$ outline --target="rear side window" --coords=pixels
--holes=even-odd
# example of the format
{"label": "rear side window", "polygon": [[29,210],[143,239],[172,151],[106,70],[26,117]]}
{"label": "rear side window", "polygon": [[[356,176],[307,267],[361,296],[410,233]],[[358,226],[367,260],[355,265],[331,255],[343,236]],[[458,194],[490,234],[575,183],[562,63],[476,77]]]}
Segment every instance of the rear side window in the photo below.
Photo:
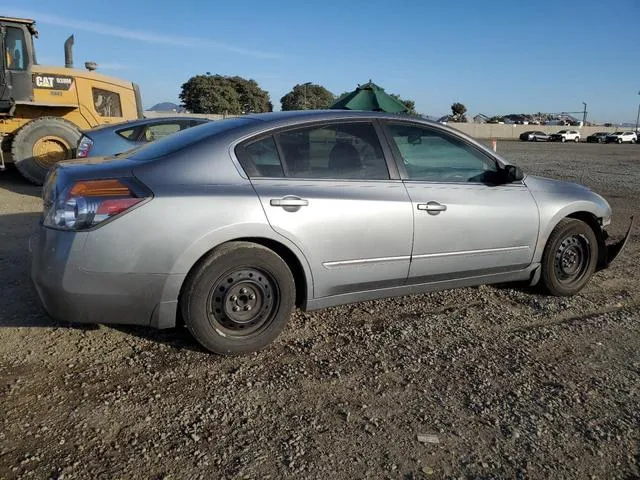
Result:
{"label": "rear side window", "polygon": [[97,88],[92,88],[93,102],[95,110],[101,117],[122,117],[122,112],[119,93]]}
{"label": "rear side window", "polygon": [[250,177],[277,177],[284,176],[292,178],[319,179],[376,180],[389,179],[389,173],[376,132],[372,124],[361,122],[308,127],[285,131],[243,146],[237,151],[240,162]]}
{"label": "rear side window", "polygon": [[135,141],[138,137],[141,127],[134,127],[136,128],[131,128],[117,131],[116,133],[126,139],[130,140]]}
{"label": "rear side window", "polygon": [[284,173],[273,135],[247,144],[243,148],[238,151],[238,157],[241,165],[249,177],[284,177]]}
{"label": "rear side window", "polygon": [[373,125],[368,123],[344,123],[298,129],[281,133],[275,136],[281,149],[288,176],[302,178],[335,179],[389,179],[389,174],[379,141]]}

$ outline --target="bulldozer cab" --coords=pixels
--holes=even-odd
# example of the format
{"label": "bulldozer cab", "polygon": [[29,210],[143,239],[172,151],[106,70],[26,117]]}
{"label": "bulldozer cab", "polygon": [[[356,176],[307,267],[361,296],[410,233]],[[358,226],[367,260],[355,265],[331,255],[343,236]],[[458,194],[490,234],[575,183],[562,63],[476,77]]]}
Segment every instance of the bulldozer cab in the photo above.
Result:
{"label": "bulldozer cab", "polygon": [[35,57],[33,45],[33,36],[38,36],[33,20],[4,17],[0,17],[0,114],[10,114],[17,101],[31,101],[33,96],[32,81],[32,67],[35,62]]}

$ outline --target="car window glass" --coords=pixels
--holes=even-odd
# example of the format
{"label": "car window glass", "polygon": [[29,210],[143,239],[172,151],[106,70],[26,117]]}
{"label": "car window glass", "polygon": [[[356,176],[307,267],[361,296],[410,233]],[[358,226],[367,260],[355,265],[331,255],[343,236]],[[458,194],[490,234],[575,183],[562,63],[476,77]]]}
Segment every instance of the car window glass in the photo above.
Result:
{"label": "car window glass", "polygon": [[95,111],[102,117],[122,117],[122,112],[119,93],[97,88],[92,88],[92,94]]}
{"label": "car window glass", "polygon": [[156,124],[150,125],[145,128],[143,136],[141,140],[148,142],[154,141],[167,136],[173,133],[175,133],[181,130],[181,124],[178,122],[174,122],[172,123],[166,123]]}
{"label": "car window glass", "polygon": [[13,70],[26,70],[28,61],[23,31],[19,28],[13,27],[6,27],[5,40],[5,56],[8,69]]}
{"label": "car window glass", "polygon": [[303,128],[284,132],[276,135],[286,168],[287,176],[301,178],[330,179],[389,179],[389,174],[376,131],[371,123],[354,122]]}
{"label": "car window glass", "polygon": [[397,124],[388,124],[387,129],[400,154],[405,167],[408,179],[435,182],[492,182],[497,180],[497,167],[495,162],[472,146],[450,134],[430,128],[413,125]]}
{"label": "car window glass", "polygon": [[250,143],[239,149],[237,153],[240,162],[243,168],[249,177],[285,177],[275,142],[273,136],[267,137]]}
{"label": "car window glass", "polygon": [[117,134],[129,140],[135,140],[137,136],[136,133],[139,129],[137,128],[132,128],[128,129],[117,131]]}

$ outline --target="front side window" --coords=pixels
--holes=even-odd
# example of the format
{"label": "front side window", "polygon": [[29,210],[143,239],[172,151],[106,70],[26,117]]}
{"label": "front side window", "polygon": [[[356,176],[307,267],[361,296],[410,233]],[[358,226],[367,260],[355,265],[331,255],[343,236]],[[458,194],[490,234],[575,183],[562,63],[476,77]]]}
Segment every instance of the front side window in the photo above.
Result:
{"label": "front side window", "polygon": [[21,71],[26,70],[28,61],[24,35],[23,31],[19,28],[13,27],[6,27],[5,44],[5,50],[6,64],[8,69]]}
{"label": "front side window", "polygon": [[280,133],[275,136],[282,154],[286,175],[290,177],[320,179],[374,180],[389,179],[389,174],[375,128],[369,123],[344,123],[302,128]]}
{"label": "front side window", "polygon": [[149,125],[145,129],[141,140],[148,142],[154,141],[167,136],[171,134],[179,131],[183,128],[181,123],[177,122],[173,122],[171,123],[165,123]]}
{"label": "front side window", "polygon": [[122,117],[122,112],[119,93],[97,88],[92,88],[93,101],[95,110],[101,117]]}
{"label": "front side window", "polygon": [[395,145],[405,167],[407,179],[434,182],[455,183],[462,182],[493,183],[498,181],[497,168],[495,161],[472,146],[452,135],[432,128],[413,125],[392,123],[387,125],[387,131]]}

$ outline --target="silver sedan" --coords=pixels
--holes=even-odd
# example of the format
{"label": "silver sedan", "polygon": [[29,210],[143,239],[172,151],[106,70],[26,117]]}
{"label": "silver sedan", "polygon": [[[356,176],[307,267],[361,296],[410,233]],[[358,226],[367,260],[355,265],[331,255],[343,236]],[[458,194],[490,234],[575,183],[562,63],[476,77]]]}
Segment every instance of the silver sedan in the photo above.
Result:
{"label": "silver sedan", "polygon": [[294,306],[309,310],[372,299],[483,284],[522,281],[543,285],[552,295],[573,295],[582,289],[596,270],[607,267],[627,240],[608,246],[605,228],[611,221],[612,209],[602,197],[583,186],[523,174],[521,170],[467,136],[445,126],[410,117],[368,112],[310,111],[261,114],[213,122],[174,134],[116,159],[95,158],[60,164],[50,173],[43,192],[44,210],[40,231],[31,241],[32,277],[44,307],[56,319],[77,322],[120,323],[169,328],[183,321],[198,341],[209,350],[226,355],[256,351],[273,341],[285,326]]}

